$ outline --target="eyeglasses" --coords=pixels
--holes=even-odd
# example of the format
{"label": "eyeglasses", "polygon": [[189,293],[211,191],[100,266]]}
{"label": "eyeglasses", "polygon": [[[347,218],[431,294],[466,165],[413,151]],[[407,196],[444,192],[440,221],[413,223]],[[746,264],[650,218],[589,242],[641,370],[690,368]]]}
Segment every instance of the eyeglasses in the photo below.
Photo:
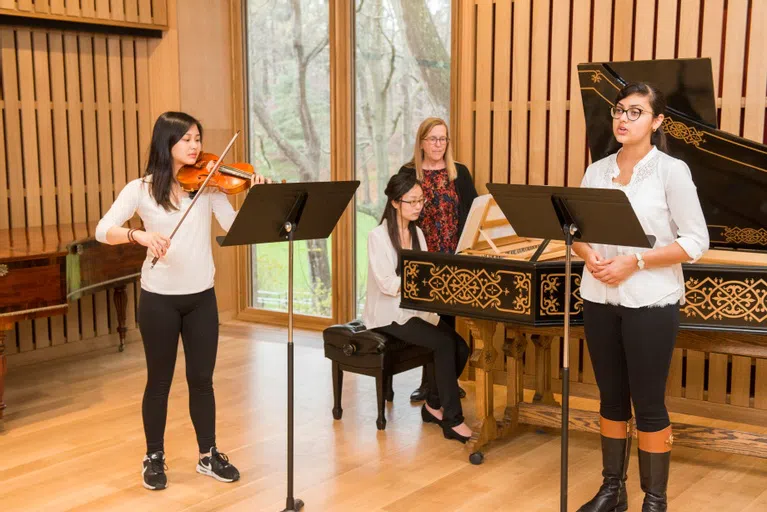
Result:
{"label": "eyeglasses", "polygon": [[629,121],[635,121],[639,119],[643,113],[647,113],[653,116],[653,113],[636,107],[632,107],[628,109],[623,108],[618,106],[613,106],[615,107],[611,107],[610,112],[613,119],[620,119],[625,112]]}
{"label": "eyeglasses", "polygon": [[425,198],[422,198],[418,199],[409,201],[403,200],[401,198],[400,202],[403,203],[407,204],[412,207],[423,206],[425,202]]}
{"label": "eyeglasses", "polygon": [[428,141],[430,144],[435,145],[440,144],[438,145],[443,145],[447,143],[450,139],[446,137],[439,137],[441,138],[433,137],[430,137],[422,139]]}

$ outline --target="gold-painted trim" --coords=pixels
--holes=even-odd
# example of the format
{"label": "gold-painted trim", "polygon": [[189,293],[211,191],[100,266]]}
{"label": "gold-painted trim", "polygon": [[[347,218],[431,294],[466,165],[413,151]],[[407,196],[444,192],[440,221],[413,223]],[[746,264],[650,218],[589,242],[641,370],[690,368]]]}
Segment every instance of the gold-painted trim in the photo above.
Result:
{"label": "gold-painted trim", "polygon": [[600,91],[595,88],[591,87],[583,87],[582,86],[581,91],[592,91],[599,95],[599,96],[607,102],[610,106],[614,106],[614,103],[609,99],[603,95]]}
{"label": "gold-painted trim", "polygon": [[[410,260],[405,267],[405,286],[403,292],[403,298],[416,301],[432,303],[436,302],[449,305],[459,304],[485,310],[491,309],[508,313],[526,315],[531,313],[531,301],[532,279],[529,273],[516,271],[500,270],[494,272],[484,269],[470,270],[451,265],[439,266],[431,262]],[[503,288],[500,284],[504,275],[512,276],[516,294],[512,308],[501,308],[501,297],[512,292],[507,288]],[[419,297],[418,269],[425,267],[429,268],[429,277],[421,283],[428,291],[428,297]]]}
{"label": "gold-painted trim", "polygon": [[752,245],[758,245],[767,246],[767,229],[761,228],[752,228],[726,227],[723,232],[723,234],[727,243],[740,243]]}
{"label": "gold-painted trim", "polygon": [[763,245],[767,246],[767,229],[763,228],[742,228],[737,226],[715,225],[709,225],[708,228],[720,229],[723,240],[711,240],[712,243],[742,243],[756,245]]}
{"label": "gold-painted trim", "polygon": [[726,280],[721,277],[706,277],[702,279],[692,277],[686,280],[685,304],[681,310],[688,318],[697,317],[703,320],[721,320],[725,319],[740,320],[759,324],[767,322],[767,281],[763,279],[748,278],[741,280]]}
{"label": "gold-painted trim", "polygon": [[592,74],[591,79],[593,83],[599,83],[603,80],[617,90],[620,90],[621,88],[610,80],[601,70],[595,69],[585,69],[583,70],[578,70],[579,73],[588,73]]}
{"label": "gold-painted trim", "polygon": [[[563,307],[559,305],[559,300],[557,296],[560,286],[564,285],[565,273],[552,274],[547,274],[541,283],[540,296],[540,308],[542,313],[551,316],[564,316],[565,312]],[[573,273],[574,283],[571,292],[571,312],[581,313],[583,308],[583,300],[580,295],[579,291],[581,282],[581,277]]]}
{"label": "gold-painted trim", "polygon": [[9,274],[8,266],[5,264],[0,264],[0,277],[4,277]]}
{"label": "gold-painted trim", "polygon": [[674,120],[670,116],[663,119],[662,128],[667,135],[683,141],[687,144],[692,145],[699,149],[700,149],[700,145],[706,142],[705,138],[706,132],[700,131],[694,127],[690,127],[681,122]]}

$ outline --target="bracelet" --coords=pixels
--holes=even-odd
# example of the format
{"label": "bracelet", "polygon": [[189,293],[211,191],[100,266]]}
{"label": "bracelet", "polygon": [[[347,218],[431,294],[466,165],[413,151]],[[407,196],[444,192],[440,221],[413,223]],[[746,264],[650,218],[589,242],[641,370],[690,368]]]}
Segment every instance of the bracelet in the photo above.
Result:
{"label": "bracelet", "polygon": [[129,243],[133,244],[137,244],[138,243],[135,239],[133,235],[134,232],[138,230],[139,229],[134,228],[129,230],[127,235]]}

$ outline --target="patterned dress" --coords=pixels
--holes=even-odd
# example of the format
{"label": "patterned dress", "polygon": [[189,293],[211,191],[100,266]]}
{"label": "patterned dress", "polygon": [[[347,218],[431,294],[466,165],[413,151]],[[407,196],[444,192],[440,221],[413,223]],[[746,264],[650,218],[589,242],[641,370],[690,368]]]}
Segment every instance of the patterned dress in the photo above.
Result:
{"label": "patterned dress", "polygon": [[424,233],[429,252],[455,253],[460,234],[458,230],[459,220],[459,198],[455,186],[455,181],[449,181],[447,169],[432,170],[424,169],[424,177],[422,185],[425,200],[420,219],[420,226]]}

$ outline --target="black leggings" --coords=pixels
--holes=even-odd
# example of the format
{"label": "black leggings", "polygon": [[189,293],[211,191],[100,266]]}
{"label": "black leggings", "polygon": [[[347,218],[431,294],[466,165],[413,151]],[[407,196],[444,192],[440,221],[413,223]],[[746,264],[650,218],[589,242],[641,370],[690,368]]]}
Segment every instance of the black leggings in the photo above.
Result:
{"label": "black leggings", "polygon": [[427,398],[427,403],[431,408],[436,409],[443,407],[443,424],[449,427],[460,425],[464,421],[460,400],[457,379],[462,372],[468,360],[469,354],[469,347],[460,335],[443,321],[435,326],[419,318],[412,318],[403,325],[393,323],[387,326],[374,329],[412,344],[432,349],[434,353],[435,372],[427,372],[429,380],[429,394]]}
{"label": "black leggings", "polygon": [[186,295],[163,295],[141,290],[138,317],[139,328],[142,336],[147,366],[147,382],[143,398],[142,413],[148,453],[164,450],[164,435],[170,389],[175,367],[179,334],[182,338],[186,364],[186,378],[189,390],[189,409],[197,437],[200,453],[207,453],[215,444],[215,403],[212,379],[216,359],[218,342],[218,313],[214,288],[202,292]]}
{"label": "black leggings", "polygon": [[631,417],[631,402],[633,401],[636,417],[637,429],[644,432],[654,432],[662,430],[669,426],[670,422],[665,403],[666,382],[679,325],[679,305],[634,308],[584,301],[584,324],[586,339],[600,393],[600,413],[602,417],[614,421],[628,421]]}

